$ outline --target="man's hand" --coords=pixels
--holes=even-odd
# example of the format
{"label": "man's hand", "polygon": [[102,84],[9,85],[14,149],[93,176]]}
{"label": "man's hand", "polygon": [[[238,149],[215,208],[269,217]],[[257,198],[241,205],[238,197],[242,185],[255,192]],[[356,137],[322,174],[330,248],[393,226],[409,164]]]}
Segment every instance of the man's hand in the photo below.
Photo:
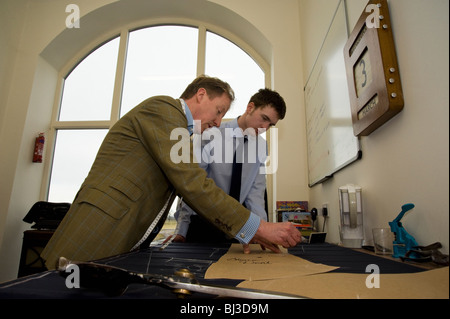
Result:
{"label": "man's hand", "polygon": [[[177,234],[176,234],[173,240],[173,242],[183,243],[186,242],[186,238],[181,235]],[[164,244],[168,242],[174,235],[171,235],[165,239],[163,243]]]}
{"label": "man's hand", "polygon": [[[251,250],[249,244],[243,244],[243,250],[244,254],[250,254],[251,252]],[[260,245],[262,250],[265,250],[265,247],[262,245]]]}
{"label": "man's hand", "polygon": [[[256,233],[251,242],[260,244],[264,248],[269,249],[277,253],[281,252],[277,245],[280,245],[286,248],[293,247],[297,245],[301,240],[301,234],[292,224],[288,222],[280,223],[272,223],[261,220],[260,225]],[[250,249],[247,247],[247,251],[244,245],[244,253],[249,253]]]}

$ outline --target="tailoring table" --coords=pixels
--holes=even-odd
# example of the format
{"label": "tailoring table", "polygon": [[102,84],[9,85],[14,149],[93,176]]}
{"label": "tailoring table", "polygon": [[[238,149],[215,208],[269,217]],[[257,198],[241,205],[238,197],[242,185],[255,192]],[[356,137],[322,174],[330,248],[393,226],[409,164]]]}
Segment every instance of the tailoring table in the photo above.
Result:
{"label": "tailoring table", "polygon": [[[205,279],[205,273],[207,269],[228,251],[230,244],[189,244],[173,243],[162,251],[159,245],[99,260],[98,263],[114,266],[140,273],[152,273],[166,275],[173,275],[175,271],[184,268],[190,271],[200,283],[230,286],[237,286],[242,280],[220,279]],[[320,244],[302,244],[289,249],[289,253],[315,263],[339,267],[331,272],[341,273],[365,274],[367,265],[372,264],[378,265],[382,273],[387,274],[414,273],[425,271],[424,268],[371,254],[327,243]],[[65,279],[56,271],[45,271],[0,284],[0,299],[102,299],[107,298],[103,293],[86,289],[66,288]],[[131,284],[123,295],[114,299],[177,299],[176,295],[169,290],[158,286],[137,284]],[[215,298],[216,296],[198,293],[187,296],[188,300]]]}

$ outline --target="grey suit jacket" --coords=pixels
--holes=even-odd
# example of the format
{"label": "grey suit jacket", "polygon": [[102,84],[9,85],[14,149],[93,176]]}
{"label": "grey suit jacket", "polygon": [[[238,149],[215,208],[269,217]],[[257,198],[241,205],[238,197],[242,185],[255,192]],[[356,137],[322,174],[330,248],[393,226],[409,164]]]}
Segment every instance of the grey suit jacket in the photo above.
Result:
{"label": "grey suit jacket", "polygon": [[[213,181],[206,176],[206,172],[193,162],[175,164],[170,157],[171,148],[180,140],[170,140],[170,133],[177,128],[186,128],[187,120],[179,100],[164,96],[148,98],[124,116],[111,128],[101,146],[91,169],[80,189],[70,209],[41,255],[44,259],[48,268],[53,270],[59,257],[63,256],[72,260],[88,261],[127,252],[139,241],[164,205],[170,206],[176,194],[183,197],[185,202],[199,214],[203,216],[225,233],[234,237],[248,219],[250,212],[215,185]],[[189,140],[190,155],[194,154]]]}

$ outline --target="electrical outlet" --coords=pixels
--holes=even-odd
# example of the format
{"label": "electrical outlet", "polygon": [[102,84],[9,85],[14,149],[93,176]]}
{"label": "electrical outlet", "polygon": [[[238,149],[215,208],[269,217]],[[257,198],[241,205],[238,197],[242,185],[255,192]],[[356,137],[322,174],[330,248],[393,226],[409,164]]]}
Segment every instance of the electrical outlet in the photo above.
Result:
{"label": "electrical outlet", "polygon": [[324,203],[323,205],[322,203],[322,216],[328,216],[328,203]]}

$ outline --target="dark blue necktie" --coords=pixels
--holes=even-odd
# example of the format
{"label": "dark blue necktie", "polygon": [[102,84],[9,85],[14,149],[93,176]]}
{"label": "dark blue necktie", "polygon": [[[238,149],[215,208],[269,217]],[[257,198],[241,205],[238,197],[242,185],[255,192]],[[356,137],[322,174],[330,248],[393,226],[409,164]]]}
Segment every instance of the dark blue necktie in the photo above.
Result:
{"label": "dark blue necktie", "polygon": [[[236,159],[239,147],[237,147],[235,153],[234,151],[233,163],[231,181],[229,195],[236,199],[238,201],[240,201],[241,179],[242,177],[242,161],[237,161]],[[244,145],[241,146],[242,152],[239,153],[243,155],[245,142],[247,142],[247,137],[245,137],[244,140]]]}

